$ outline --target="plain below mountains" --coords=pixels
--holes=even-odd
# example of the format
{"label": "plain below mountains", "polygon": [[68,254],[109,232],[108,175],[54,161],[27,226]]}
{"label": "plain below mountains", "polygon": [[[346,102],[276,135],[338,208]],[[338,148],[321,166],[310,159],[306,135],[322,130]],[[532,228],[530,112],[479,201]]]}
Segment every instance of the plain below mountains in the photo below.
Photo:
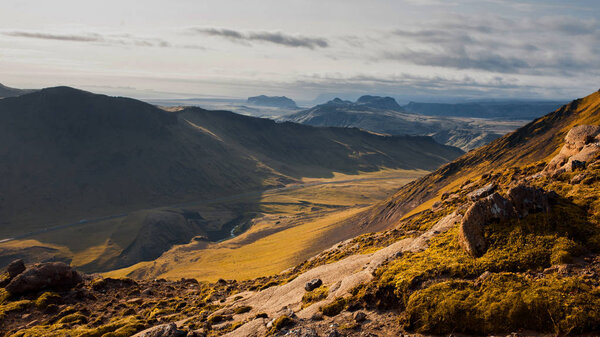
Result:
{"label": "plain below mountains", "polygon": [[291,121],[309,125],[320,126],[356,127],[378,133],[394,135],[429,135],[442,144],[455,146],[467,151],[481,146],[513,130],[531,120],[559,107],[561,103],[553,102],[505,103],[500,102],[482,103],[447,104],[423,103],[412,103],[402,107],[392,97],[362,96],[356,102],[346,101],[338,98],[312,108],[281,117],[277,120],[284,121]]}
{"label": "plain below mountains", "polygon": [[0,218],[2,222],[0,239],[46,228],[51,224],[71,223],[76,221],[123,213],[135,209],[145,209],[193,200],[208,200],[243,192],[281,186],[304,177],[330,177],[334,172],[353,173],[389,168],[432,170],[462,154],[460,149],[437,144],[431,137],[383,136],[354,129],[340,128],[318,128],[292,123],[277,123],[271,120],[244,116],[224,111],[209,111],[198,108],[187,108],[164,110],[143,102],[127,98],[99,95],[67,87],[58,87],[0,100],[0,177]]}

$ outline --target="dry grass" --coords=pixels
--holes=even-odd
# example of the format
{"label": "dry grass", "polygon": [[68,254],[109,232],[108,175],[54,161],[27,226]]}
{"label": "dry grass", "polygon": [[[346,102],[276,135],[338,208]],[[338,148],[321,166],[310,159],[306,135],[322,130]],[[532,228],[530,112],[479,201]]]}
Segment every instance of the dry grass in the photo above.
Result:
{"label": "dry grass", "polygon": [[[362,233],[343,220],[358,214],[371,204],[388,196],[401,185],[424,173],[423,172],[391,171],[383,171],[380,176],[386,180],[373,180],[342,182],[349,177],[338,175],[332,179],[341,183],[305,187],[290,191],[266,193],[261,200],[260,207],[262,215],[254,220],[252,227],[246,232],[236,238],[213,244],[199,251],[195,243],[175,247],[154,262],[143,262],[131,267],[107,273],[111,276],[160,277],[172,279],[187,277],[213,281],[219,278],[246,279],[275,274],[295,265],[340,241]],[[366,177],[360,175],[359,178],[374,178],[378,176],[370,172]]]}

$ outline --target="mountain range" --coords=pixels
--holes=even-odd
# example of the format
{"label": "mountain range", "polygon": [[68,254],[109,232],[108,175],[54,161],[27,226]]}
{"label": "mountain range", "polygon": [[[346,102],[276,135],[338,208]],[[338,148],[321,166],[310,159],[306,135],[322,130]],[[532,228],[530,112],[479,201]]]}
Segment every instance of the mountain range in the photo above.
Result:
{"label": "mountain range", "polygon": [[433,137],[438,143],[459,147],[464,150],[468,151],[486,144],[526,123],[534,117],[538,117],[560,105],[555,102],[524,105],[514,104],[480,104],[476,105],[462,104],[448,105],[428,103],[412,103],[404,107],[400,106],[392,97],[362,96],[356,102],[346,101],[337,98],[324,104],[318,105],[312,108],[280,117],[276,120],[283,121],[289,121],[316,126],[357,127],[361,129],[384,134],[397,135],[428,135]]}
{"label": "mountain range", "polygon": [[[156,208],[195,201],[207,201],[250,192],[283,187],[307,177],[312,178],[333,177],[334,173],[354,174],[384,169],[431,170],[461,155],[461,149],[438,144],[431,137],[397,136],[382,136],[352,128],[318,128],[292,123],[277,123],[271,120],[244,116],[225,111],[210,111],[193,107],[164,109],[133,99],[100,95],[67,87],[55,87],[0,100],[0,141],[4,145],[0,150],[0,175],[5,178],[0,181],[0,237],[4,239],[42,232],[65,224],[84,223],[100,218],[122,217],[133,211]],[[209,235],[211,231],[218,232],[227,220],[208,228],[207,222],[194,213],[179,210],[174,213],[145,217],[129,216],[121,227],[131,228],[120,248],[130,253],[119,264],[154,258],[175,243],[187,242],[196,235]],[[4,253],[14,257],[14,251]]]}

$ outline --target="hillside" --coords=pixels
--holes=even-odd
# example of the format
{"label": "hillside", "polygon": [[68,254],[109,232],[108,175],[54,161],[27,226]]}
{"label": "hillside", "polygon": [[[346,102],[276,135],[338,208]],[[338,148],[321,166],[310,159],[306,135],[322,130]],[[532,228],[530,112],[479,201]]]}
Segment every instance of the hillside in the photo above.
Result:
{"label": "hillside", "polygon": [[[243,208],[246,212],[260,197],[260,191],[299,182],[303,178],[332,178],[335,172],[354,174],[382,169],[431,170],[461,154],[460,150],[438,144],[428,137],[384,137],[354,129],[320,128],[243,116],[224,111],[209,111],[198,108],[171,109],[167,111],[133,99],[100,95],[65,87],[58,87],[0,101],[0,140],[4,145],[0,151],[0,173],[5,179],[0,180],[0,238],[26,239],[36,234],[47,243],[15,241],[10,249],[2,250],[0,262],[5,265],[13,257],[69,259],[70,254],[48,243],[64,245],[87,253],[81,265],[91,264],[94,256],[104,256],[107,261],[94,261],[88,270],[111,265],[125,266],[143,260],[154,259],[173,244],[186,243],[196,235],[205,235],[216,241],[228,236],[235,223],[228,224],[240,215],[236,209],[211,210],[208,215],[187,209],[181,204],[193,202],[201,204],[256,191],[255,199]],[[43,234],[65,227],[77,229],[62,238]],[[86,241],[78,238],[89,230],[99,235],[86,235]]]}
{"label": "hillside", "polygon": [[431,116],[409,112],[402,108],[392,97],[362,96],[356,102],[344,101],[338,98],[323,104],[279,118],[281,121],[285,120],[308,125],[319,126],[354,127],[378,133],[394,135],[430,135],[439,143],[458,147],[466,151],[482,146],[525,123],[521,121],[509,121],[467,117],[443,116]]}
{"label": "hillside", "polygon": [[[551,335],[596,336],[600,330],[600,190],[600,96],[599,92],[569,104],[478,150],[473,151],[432,173],[407,185],[389,201],[362,217],[367,226],[387,225],[387,230],[365,234],[340,242],[287,270],[253,279],[220,279],[215,282],[202,282],[183,278],[176,281],[119,279],[78,274],[62,263],[26,266],[16,261],[5,274],[0,293],[0,329],[9,335],[22,336],[74,334],[80,336],[111,335],[167,336],[345,336],[458,335],[462,336],[505,335],[547,336]],[[400,219],[409,207],[409,201],[418,206],[409,217]],[[442,193],[442,197],[434,203],[428,198]],[[345,227],[357,224],[345,221]]]}
{"label": "hillside", "polygon": [[413,209],[422,210],[441,198],[444,191],[460,185],[471,178],[489,171],[490,167],[497,168],[507,168],[514,165],[522,166],[542,160],[546,160],[558,151],[565,135],[573,127],[579,124],[600,124],[600,92],[596,92],[586,97],[576,100],[558,109],[554,112],[535,120],[514,132],[494,141],[488,145],[468,153],[456,160],[443,166],[434,172],[401,188],[394,196],[361,216],[360,222],[367,223],[385,222],[391,225],[398,222],[402,217]]}
{"label": "hillside", "polygon": [[36,90],[24,89],[18,89],[5,86],[4,85],[0,83],[0,99],[9,97],[13,97],[22,95],[28,93],[34,92]]}

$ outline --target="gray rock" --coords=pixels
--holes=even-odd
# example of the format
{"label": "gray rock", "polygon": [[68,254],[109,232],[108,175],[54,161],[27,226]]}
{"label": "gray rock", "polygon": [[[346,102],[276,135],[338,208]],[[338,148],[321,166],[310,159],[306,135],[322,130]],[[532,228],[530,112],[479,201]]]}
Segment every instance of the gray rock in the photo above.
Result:
{"label": "gray rock", "polygon": [[472,192],[467,195],[470,200],[475,201],[487,196],[493,193],[496,187],[493,183],[489,183],[489,184]]}
{"label": "gray rock", "polygon": [[71,288],[82,282],[82,278],[80,274],[64,263],[60,262],[36,264],[17,276],[6,286],[6,290],[12,295],[19,295],[31,292],[36,292],[40,290],[48,288],[53,289],[66,289]]}
{"label": "gray rock", "polygon": [[22,259],[18,259],[13,261],[7,266],[7,271],[11,279],[22,273],[26,268],[23,260]]}
{"label": "gray rock", "polygon": [[485,253],[487,246],[483,234],[483,226],[495,219],[504,220],[516,216],[516,212],[510,202],[497,193],[493,194],[483,199],[479,200],[469,207],[462,220],[458,237],[460,246],[469,254],[475,257],[479,257]]}
{"label": "gray rock", "polygon": [[507,194],[510,201],[520,217],[526,217],[530,212],[547,211],[550,209],[549,198],[549,194],[542,189],[528,186],[521,184],[510,189]]}
{"label": "gray rock", "polygon": [[585,161],[575,160],[571,160],[571,171],[582,170],[584,170],[586,166],[586,162]]}
{"label": "gray rock", "polygon": [[335,330],[328,331],[325,336],[328,337],[341,337],[341,335],[338,331],[334,329]]}
{"label": "gray rock", "polygon": [[187,333],[178,329],[175,323],[168,323],[170,324],[165,324],[154,327],[140,335],[142,337],[185,337]]}
{"label": "gray rock", "polygon": [[359,323],[365,321],[367,317],[367,316],[364,312],[360,311],[359,311],[355,313],[353,318],[354,318],[355,321]]}
{"label": "gray rock", "polygon": [[311,291],[319,287],[323,284],[321,279],[316,278],[306,283],[305,288],[306,291]]}

